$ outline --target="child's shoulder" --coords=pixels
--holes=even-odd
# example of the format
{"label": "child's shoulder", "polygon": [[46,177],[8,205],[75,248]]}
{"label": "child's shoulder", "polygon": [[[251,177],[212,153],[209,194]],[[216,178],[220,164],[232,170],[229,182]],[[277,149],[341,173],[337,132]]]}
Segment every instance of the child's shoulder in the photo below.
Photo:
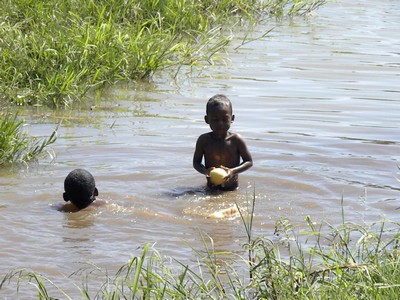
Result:
{"label": "child's shoulder", "polygon": [[209,132],[201,134],[198,138],[199,141],[204,140],[210,139],[212,136],[212,132]]}
{"label": "child's shoulder", "polygon": [[229,138],[232,139],[238,139],[242,140],[243,139],[241,135],[239,133],[233,132],[229,132],[228,135],[229,133]]}
{"label": "child's shoulder", "polygon": [[83,210],[88,211],[93,210],[100,207],[108,205],[109,203],[106,201],[96,199],[96,200],[92,202],[89,206],[83,209],[80,209],[72,203],[71,202],[60,205],[54,207],[55,209],[61,212],[68,212],[66,213],[77,212]]}
{"label": "child's shoulder", "polygon": [[229,139],[232,142],[236,144],[245,144],[244,138],[239,134],[238,133],[230,132]]}

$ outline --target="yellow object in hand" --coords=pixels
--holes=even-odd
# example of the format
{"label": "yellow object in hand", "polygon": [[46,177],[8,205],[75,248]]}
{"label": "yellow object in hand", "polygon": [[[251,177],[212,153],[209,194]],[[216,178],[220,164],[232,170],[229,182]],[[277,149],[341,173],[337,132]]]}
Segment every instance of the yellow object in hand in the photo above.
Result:
{"label": "yellow object in hand", "polygon": [[220,168],[215,168],[210,171],[210,178],[211,182],[215,185],[220,185],[225,181],[225,177],[228,175],[226,171],[224,169]]}

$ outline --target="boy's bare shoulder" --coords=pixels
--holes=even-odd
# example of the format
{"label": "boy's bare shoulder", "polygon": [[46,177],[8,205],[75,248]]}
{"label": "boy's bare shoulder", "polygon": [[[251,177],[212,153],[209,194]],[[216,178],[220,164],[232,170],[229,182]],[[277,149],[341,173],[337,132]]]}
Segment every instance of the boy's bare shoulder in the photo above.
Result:
{"label": "boy's bare shoulder", "polygon": [[229,132],[229,139],[233,140],[234,141],[244,141],[243,137],[239,134],[235,132]]}
{"label": "boy's bare shoulder", "polygon": [[105,206],[109,204],[107,201],[99,200],[97,200],[97,199],[93,202],[87,207],[83,209],[80,209],[77,207],[72,203],[68,203],[54,207],[57,210],[61,212],[68,212],[66,213],[77,212],[83,210],[88,211],[93,210],[99,207]]}
{"label": "boy's bare shoulder", "polygon": [[211,132],[206,132],[208,133],[204,133],[199,136],[198,139],[199,142],[206,141],[210,139],[211,137]]}

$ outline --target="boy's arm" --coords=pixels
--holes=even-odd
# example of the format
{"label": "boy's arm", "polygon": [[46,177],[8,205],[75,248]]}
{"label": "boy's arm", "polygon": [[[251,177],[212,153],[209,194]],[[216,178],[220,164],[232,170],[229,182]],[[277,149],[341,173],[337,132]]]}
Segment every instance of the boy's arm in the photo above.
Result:
{"label": "boy's arm", "polygon": [[202,139],[200,136],[197,141],[193,158],[193,166],[198,172],[207,176],[209,175],[209,171],[205,168],[204,164],[202,164],[203,152]]}
{"label": "boy's arm", "polygon": [[237,139],[239,153],[242,159],[242,163],[238,166],[234,168],[230,169],[232,176],[243,172],[247,170],[252,167],[253,163],[252,157],[243,139],[238,134]]}

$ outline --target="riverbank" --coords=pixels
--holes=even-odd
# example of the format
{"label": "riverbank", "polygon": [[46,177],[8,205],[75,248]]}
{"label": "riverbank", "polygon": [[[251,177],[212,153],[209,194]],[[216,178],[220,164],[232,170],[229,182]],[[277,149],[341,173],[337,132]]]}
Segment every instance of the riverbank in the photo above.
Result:
{"label": "riverbank", "polygon": [[2,59],[0,61],[0,79],[1,102],[22,105],[44,105],[56,108],[66,108],[84,99],[88,92],[121,81],[149,80],[157,71],[172,68],[176,71],[183,65],[194,67],[215,62],[232,37],[232,32],[227,29],[249,24],[262,18],[306,13],[315,9],[325,1],[296,1],[292,3],[277,1],[245,1],[241,0],[227,1],[216,0],[202,1],[141,1],[137,0],[123,1],[85,1],[69,0],[61,2],[52,0],[50,1],[5,1],[0,9]]}
{"label": "riverbank", "polygon": [[[142,1],[85,1],[68,0],[61,3],[57,1],[6,1],[0,9],[0,29],[2,56],[0,63],[0,123],[3,129],[8,127],[8,134],[4,134],[0,146],[0,166],[17,162],[27,162],[37,160],[48,145],[55,141],[55,133],[47,139],[42,139],[38,146],[38,139],[24,134],[21,129],[24,121],[11,112],[16,105],[45,106],[58,109],[72,108],[75,104],[93,97],[95,91],[122,81],[150,80],[156,72],[170,68],[174,72],[178,72],[182,66],[194,68],[209,64],[213,64],[222,59],[220,54],[229,43],[233,35],[232,31],[227,29],[246,23],[250,29],[258,20],[273,16],[277,17],[308,13],[321,5],[326,1],[300,1],[293,4],[279,1],[214,1]],[[7,106],[11,107],[11,111],[5,111]],[[23,142],[16,141],[24,136]]]}

